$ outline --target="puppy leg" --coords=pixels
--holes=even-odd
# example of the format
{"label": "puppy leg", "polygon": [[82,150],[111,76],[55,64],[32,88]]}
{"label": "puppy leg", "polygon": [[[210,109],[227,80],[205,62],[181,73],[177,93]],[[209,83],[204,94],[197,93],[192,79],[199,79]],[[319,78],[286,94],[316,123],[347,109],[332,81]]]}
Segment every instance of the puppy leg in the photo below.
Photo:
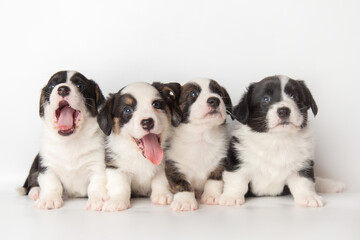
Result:
{"label": "puppy leg", "polygon": [[225,171],[223,174],[224,185],[224,189],[223,193],[220,197],[219,202],[220,205],[224,206],[228,206],[241,205],[245,203],[245,194],[247,193],[248,189],[248,185],[249,181],[244,171],[240,170],[239,171],[233,172]]}
{"label": "puppy leg", "polygon": [[130,207],[131,187],[131,179],[129,175],[123,172],[118,169],[110,169],[110,168],[106,170],[107,183],[107,187],[108,193],[110,198],[105,202],[102,208],[103,211],[120,211],[128,209]]}
{"label": "puppy leg", "polygon": [[101,211],[104,203],[108,198],[107,192],[106,189],[106,180],[105,169],[99,169],[98,171],[93,174],[90,178],[90,182],[88,188],[88,198],[87,207],[85,207],[89,210]]}
{"label": "puppy leg", "polygon": [[31,199],[35,201],[39,199],[40,191],[40,187],[32,187],[29,192],[28,195]]}
{"label": "puppy leg", "polygon": [[63,191],[62,184],[59,178],[54,173],[49,170],[43,173],[39,174],[39,175],[38,179],[41,190],[39,198],[35,203],[35,206],[41,209],[54,209],[59,208],[63,205],[62,194]]}
{"label": "puppy leg", "polygon": [[204,191],[201,197],[201,203],[204,204],[214,205],[215,204],[219,204],[219,200],[222,193],[223,187],[223,181],[221,180],[208,179],[205,184],[204,189]]}
{"label": "puppy leg", "polygon": [[155,176],[152,181],[151,186],[152,191],[151,195],[151,199],[154,204],[167,205],[171,203],[173,199],[173,195],[170,191],[168,182],[166,178],[164,169],[161,169]]}
{"label": "puppy leg", "polygon": [[299,175],[299,173],[295,173],[288,177],[288,178],[286,182],[294,198],[295,202],[296,203],[303,206],[308,207],[320,207],[324,206],[325,202],[321,196],[317,195],[316,191],[315,190],[315,184],[313,180],[309,178],[302,176]]}

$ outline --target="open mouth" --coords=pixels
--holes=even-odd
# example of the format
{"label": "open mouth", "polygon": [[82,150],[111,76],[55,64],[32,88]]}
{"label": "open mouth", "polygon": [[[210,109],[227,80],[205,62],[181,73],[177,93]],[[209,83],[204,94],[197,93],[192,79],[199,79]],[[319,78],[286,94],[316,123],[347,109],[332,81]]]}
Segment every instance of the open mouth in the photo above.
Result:
{"label": "open mouth", "polygon": [[67,101],[63,100],[63,101],[59,102],[59,106],[57,110],[55,112],[56,122],[58,130],[58,133],[63,136],[67,136],[71,135],[75,131],[77,123],[79,122],[79,118],[80,112],[81,111],[73,109]]}
{"label": "open mouth", "polygon": [[161,148],[160,139],[160,135],[150,133],[139,139],[133,138],[136,144],[140,151],[142,151],[143,156],[149,160],[155,165],[159,165],[161,162],[163,158],[163,149]]}

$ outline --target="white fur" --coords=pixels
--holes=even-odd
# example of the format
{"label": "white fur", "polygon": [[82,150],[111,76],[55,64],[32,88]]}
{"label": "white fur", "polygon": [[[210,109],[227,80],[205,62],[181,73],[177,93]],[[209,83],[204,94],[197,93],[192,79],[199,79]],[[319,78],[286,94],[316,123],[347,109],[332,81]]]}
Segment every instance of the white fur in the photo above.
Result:
{"label": "white fur", "polygon": [[151,196],[152,201],[156,204],[170,204],[173,196],[169,190],[167,181],[164,172],[164,162],[158,165],[154,165],[142,155],[134,141],[133,138],[143,138],[148,132],[143,129],[140,123],[142,119],[154,118],[154,127],[150,132],[161,135],[162,148],[171,133],[171,127],[170,122],[165,113],[152,107],[152,102],[160,97],[159,92],[151,85],[144,83],[134,83],[126,87],[122,90],[121,94],[129,93],[136,99],[137,103],[136,108],[130,121],[121,128],[120,134],[111,133],[107,140],[107,146],[111,151],[111,157],[114,161],[118,169],[107,169],[107,176],[108,182],[107,187],[110,197],[105,203],[103,207],[103,211],[119,211],[124,210],[130,207],[130,198],[131,194],[142,196]]}
{"label": "white fur", "polygon": [[[228,136],[226,126],[223,124],[226,117],[225,104],[218,94],[211,93],[209,87],[210,79],[196,79],[192,81],[200,85],[201,91],[195,102],[191,105],[190,109],[189,122],[184,124],[180,124],[175,130],[171,142],[171,147],[166,153],[166,158],[176,162],[176,166],[181,173],[185,175],[187,181],[190,183],[194,190],[203,193],[202,202],[210,204],[217,204],[222,190],[222,181],[218,181],[214,185],[213,180],[208,180],[209,174],[218,167],[220,162],[226,155]],[[193,204],[196,202],[194,194],[189,193],[187,198],[181,198],[176,196],[180,194],[183,195],[185,192],[175,193],[175,199],[170,209],[177,210],[193,210],[198,208]],[[206,102],[209,97],[217,97],[220,99],[219,114],[211,116],[206,114],[211,110]],[[189,196],[194,196],[189,206]]]}
{"label": "white fur", "polygon": [[[96,118],[91,116],[87,111],[83,97],[75,86],[70,81],[70,77],[75,73],[70,73],[66,83],[57,85],[53,90],[50,97],[50,104],[45,104],[44,129],[41,139],[40,154],[42,158],[42,166],[47,169],[44,173],[40,174],[38,179],[41,190],[39,198],[36,203],[37,207],[46,209],[61,207],[63,203],[62,199],[62,195],[69,197],[89,197],[87,208],[95,210],[100,210],[102,206],[103,198],[106,198],[106,187],[105,164],[104,137],[98,125]],[[68,86],[71,90],[70,95],[65,98],[73,108],[81,111],[80,120],[74,133],[65,137],[58,134],[57,130],[54,126],[55,116],[54,112],[58,108],[58,104],[62,99],[57,93],[57,89],[61,86]],[[30,193],[36,193],[34,189]]]}
{"label": "white fur", "polygon": [[[224,172],[224,190],[223,194],[220,198],[220,205],[241,205],[245,201],[244,196],[248,190],[248,185],[251,181],[251,189],[254,194],[259,195],[263,195],[274,196],[279,194],[283,191],[284,185],[288,186],[297,204],[312,207],[320,207],[324,205],[324,200],[316,194],[314,182],[306,178],[299,176],[298,172],[308,165],[308,160],[314,160],[314,144],[311,131],[308,126],[302,129],[300,127],[303,120],[298,108],[292,99],[288,97],[283,93],[283,100],[273,105],[269,111],[267,116],[270,130],[265,133],[259,133],[251,130],[249,126],[237,123],[237,127],[233,132],[233,136],[237,137],[240,142],[235,145],[242,162],[240,168],[234,172]],[[279,119],[276,112],[279,107],[287,107],[291,109],[290,120],[292,124],[284,126],[277,126]],[[281,76],[282,93],[288,78]]]}

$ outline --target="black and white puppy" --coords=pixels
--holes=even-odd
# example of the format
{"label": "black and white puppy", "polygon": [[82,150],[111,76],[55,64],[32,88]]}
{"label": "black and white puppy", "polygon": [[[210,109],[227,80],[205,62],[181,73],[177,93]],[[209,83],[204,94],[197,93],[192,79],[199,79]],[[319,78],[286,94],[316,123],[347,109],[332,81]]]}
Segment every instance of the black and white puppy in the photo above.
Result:
{"label": "black and white puppy", "polygon": [[39,152],[32,165],[28,176],[23,186],[23,193],[28,195],[36,201],[35,206],[42,209],[60,208],[63,204],[63,196],[70,197],[89,197],[87,209],[101,210],[104,198],[106,198],[106,188],[104,136],[99,127],[97,121],[98,108],[105,100],[99,87],[94,81],[88,79],[78,72],[68,71],[60,71],[53,75],[42,90],[40,100],[39,113],[44,123]]}
{"label": "black and white puppy", "polygon": [[226,120],[226,115],[231,112],[232,106],[230,98],[226,90],[215,81],[210,79],[197,79],[182,86],[179,102],[179,106],[182,112],[183,118],[179,126],[174,129],[174,134],[165,153],[165,172],[170,185],[171,191],[175,194],[174,199],[171,205],[171,209],[177,211],[183,211],[196,210],[198,207],[195,193],[202,193],[201,202],[208,204],[217,204],[222,191],[223,184],[222,180],[223,162],[226,157],[228,138]]}
{"label": "black and white puppy", "polygon": [[[312,207],[320,207],[324,205],[324,200],[315,192],[314,163],[314,144],[311,130],[308,126],[308,111],[310,108],[315,116],[319,110],[311,93],[303,81],[294,80],[284,76],[275,76],[266,78],[259,82],[251,84],[239,103],[234,109],[234,114],[238,122],[233,133],[223,176],[224,182],[224,191],[220,199],[220,205],[240,205],[244,203],[246,192],[258,196],[274,196],[284,194],[290,190],[297,204]],[[340,183],[339,188],[343,187]]]}
{"label": "black and white puppy", "polygon": [[101,128],[107,136],[107,188],[110,198],[103,206],[103,211],[117,211],[124,210],[130,207],[130,200],[131,194],[135,196],[151,196],[151,200],[156,204],[169,204],[172,200],[172,196],[164,173],[163,148],[167,145],[167,141],[172,134],[172,124],[177,125],[181,119],[175,104],[179,95],[181,84],[173,83],[166,84],[154,83],[151,85],[147,83],[134,83],[125,87],[118,92],[110,95],[100,113],[98,117],[98,121]]}

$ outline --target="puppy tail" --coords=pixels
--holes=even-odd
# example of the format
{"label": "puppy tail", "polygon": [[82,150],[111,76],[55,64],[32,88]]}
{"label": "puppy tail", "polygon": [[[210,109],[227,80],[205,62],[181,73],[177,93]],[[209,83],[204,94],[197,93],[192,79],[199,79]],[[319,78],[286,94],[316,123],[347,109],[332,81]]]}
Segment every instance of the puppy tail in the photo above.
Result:
{"label": "puppy tail", "polygon": [[338,193],[343,192],[345,188],[345,184],[342,182],[330,179],[323,178],[319,177],[315,177],[315,190],[320,193]]}
{"label": "puppy tail", "polygon": [[16,189],[18,194],[21,195],[26,195],[26,188],[22,187],[19,187]]}

